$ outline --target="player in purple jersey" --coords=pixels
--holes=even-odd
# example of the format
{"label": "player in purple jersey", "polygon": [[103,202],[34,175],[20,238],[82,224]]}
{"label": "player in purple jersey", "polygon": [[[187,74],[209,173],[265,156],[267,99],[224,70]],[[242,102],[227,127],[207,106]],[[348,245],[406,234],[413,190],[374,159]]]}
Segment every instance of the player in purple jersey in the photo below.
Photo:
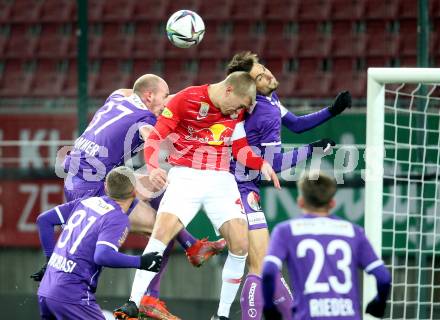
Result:
{"label": "player in purple jersey", "polygon": [[[52,230],[52,238],[42,237],[42,244],[46,255],[50,257],[46,270],[38,291],[40,314],[42,319],[105,319],[96,301],[95,294],[99,277],[102,267],[123,268],[138,268],[157,272],[160,268],[162,257],[156,253],[139,256],[131,256],[117,252],[128,234],[130,225],[128,217],[136,205],[135,178],[133,171],[126,167],[117,167],[109,172],[105,180],[105,196],[84,198],[72,201],[40,214],[38,224],[40,235],[47,230],[41,227],[46,223]],[[64,225],[63,231],[55,245],[54,233],[54,225]]]}
{"label": "player in purple jersey", "polygon": [[337,187],[334,179],[322,173],[312,173],[303,175],[298,184],[300,194],[297,201],[303,212],[301,216],[279,224],[273,230],[268,253],[264,260],[263,275],[263,291],[265,304],[264,311],[266,319],[282,319],[273,300],[275,288],[275,280],[279,275],[283,262],[286,262],[292,287],[295,294],[293,316],[283,318],[303,320],[314,319],[353,320],[362,319],[362,312],[359,293],[358,268],[376,277],[378,294],[367,306],[366,312],[377,317],[383,317],[387,299],[391,285],[391,275],[374,251],[362,228],[352,223],[331,214],[331,210],[335,205],[334,197]]}
{"label": "player in purple jersey", "polygon": [[[132,89],[119,89],[112,93],[105,102],[104,106],[97,111],[85,131],[75,142],[73,148],[67,156],[64,162],[64,167],[67,174],[64,188],[67,201],[85,197],[104,195],[104,179],[107,173],[113,168],[124,164],[143,148],[143,144],[156,122],[156,118],[163,110],[165,101],[169,93],[168,85],[161,77],[147,73],[136,80]],[[189,261],[195,266],[199,266],[213,255],[223,250],[226,242],[222,239],[211,243],[205,239],[199,240],[195,238],[185,230],[182,230],[176,238],[186,251]],[[150,200],[150,204],[140,200],[130,216],[131,231],[137,233],[150,234],[153,228],[156,211],[160,198]],[[153,307],[164,313],[168,313],[158,299],[161,270],[149,290],[149,294],[153,296],[151,300]],[[37,279],[44,273],[43,269],[33,277]],[[172,243],[166,253],[169,254],[172,248]],[[129,309],[136,310],[136,305]]]}
{"label": "player in purple jersey", "polygon": [[[243,130],[243,134],[247,137],[249,144],[271,164],[277,173],[290,168],[312,156],[313,151],[323,152],[321,151],[336,144],[330,139],[322,139],[295,150],[283,153],[281,146],[281,124],[297,134],[312,129],[337,115],[351,106],[351,98],[350,93],[346,92],[339,94],[331,106],[314,113],[302,116],[296,116],[283,107],[275,91],[279,84],[269,69],[260,63],[256,54],[249,52],[242,52],[235,55],[228,65],[227,72],[244,71],[249,72],[256,82],[257,90],[256,104],[252,112],[247,115]],[[261,287],[261,274],[263,259],[267,250],[269,239],[269,234],[265,217],[260,205],[260,175],[248,175],[246,170],[232,160],[231,171],[235,173],[244,209],[248,219],[249,237],[248,273],[242,289],[241,296],[242,319],[261,319],[263,305]],[[283,278],[279,278],[275,298],[284,313],[290,313],[292,298],[288,287]],[[221,300],[217,316],[212,319],[227,319],[227,314],[221,314]]]}

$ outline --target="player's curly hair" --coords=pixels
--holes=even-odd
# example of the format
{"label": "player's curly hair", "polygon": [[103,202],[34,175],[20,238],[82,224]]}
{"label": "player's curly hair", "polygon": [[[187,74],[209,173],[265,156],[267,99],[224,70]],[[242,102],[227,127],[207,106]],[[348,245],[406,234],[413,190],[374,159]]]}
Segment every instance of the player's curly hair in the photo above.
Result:
{"label": "player's curly hair", "polygon": [[334,196],[337,189],[337,185],[335,179],[328,175],[322,172],[305,172],[302,176],[298,182],[298,187],[301,195],[302,195],[307,206],[317,209],[322,208],[327,206]]}
{"label": "player's curly hair", "polygon": [[250,72],[254,64],[258,63],[259,61],[258,55],[250,51],[243,51],[234,55],[230,62],[228,63],[226,71],[227,70],[228,75],[234,72],[239,71]]}

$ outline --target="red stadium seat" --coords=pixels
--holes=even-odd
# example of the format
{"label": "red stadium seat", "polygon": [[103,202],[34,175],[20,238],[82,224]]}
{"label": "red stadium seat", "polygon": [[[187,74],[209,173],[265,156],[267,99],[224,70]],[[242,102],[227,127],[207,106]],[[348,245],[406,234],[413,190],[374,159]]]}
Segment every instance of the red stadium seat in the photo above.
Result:
{"label": "red stadium seat", "polygon": [[132,51],[134,42],[134,35],[125,33],[123,32],[122,25],[117,23],[104,24],[104,30],[102,38],[98,56],[102,58],[131,58]]}
{"label": "red stadium seat", "polygon": [[10,16],[12,11],[13,3],[12,1],[1,1],[0,4],[0,20],[2,23],[7,22],[8,22],[11,20]]}
{"label": "red stadium seat", "polygon": [[11,32],[8,43],[6,47],[6,52],[4,56],[14,58],[29,58],[33,57],[39,38],[39,34],[31,34],[29,25],[22,24],[18,24],[11,27]]}
{"label": "red stadium seat", "polygon": [[341,0],[336,1],[332,1],[331,16],[332,21],[347,20],[351,21],[355,20],[359,20],[363,17],[365,9],[365,1]]}
{"label": "red stadium seat", "polygon": [[273,0],[271,1],[266,1],[265,13],[264,17],[269,20],[282,21],[293,21],[297,19],[299,8],[299,1],[283,0]]}
{"label": "red stadium seat", "polygon": [[180,0],[178,1],[170,1],[168,5],[167,11],[168,15],[166,16],[171,16],[173,13],[177,11],[186,9],[187,10],[191,10],[197,12],[199,11],[200,2],[204,0]]}
{"label": "red stadium seat", "polygon": [[64,58],[70,55],[75,55],[77,51],[71,52],[70,48],[71,49],[76,50],[73,46],[74,37],[73,33],[66,33],[61,32],[60,26],[55,24],[45,24],[39,39],[36,50],[36,55],[40,58]]}
{"label": "red stadium seat", "polygon": [[400,41],[399,56],[417,56],[417,21],[412,19],[410,20],[402,20],[400,23]]}
{"label": "red stadium seat", "polygon": [[58,97],[62,95],[62,89],[65,75],[65,72],[60,72],[58,69],[57,60],[39,60],[37,69],[31,90],[31,96],[36,97]]}
{"label": "red stadium seat", "polygon": [[394,57],[398,54],[399,46],[399,37],[397,33],[392,33],[388,30],[389,28],[387,21],[380,20],[376,21],[369,21],[367,25],[367,50],[366,54],[369,56],[377,56]]}
{"label": "red stadium seat", "polygon": [[205,23],[210,20],[225,20],[230,19],[231,15],[231,6],[232,0],[212,0],[208,1],[201,1],[199,11],[200,16],[202,17]]}
{"label": "red stadium seat", "polygon": [[364,17],[368,19],[397,19],[399,15],[399,0],[390,0],[386,1],[382,0],[369,0],[365,2],[365,13]]}
{"label": "red stadium seat", "polygon": [[299,34],[301,35],[299,39],[298,54],[299,57],[320,57],[329,56],[330,52],[332,40],[331,35],[329,35],[322,33],[317,30],[318,25],[314,23],[301,23],[299,30]]}
{"label": "red stadium seat", "polygon": [[164,63],[164,78],[167,82],[170,88],[170,92],[174,93],[179,91],[189,86],[194,85],[196,80],[197,74],[197,67],[193,70],[188,70],[188,68],[185,68],[185,63],[189,60],[181,59],[166,59]]}
{"label": "red stadium seat", "polygon": [[[416,56],[412,56],[410,57],[401,57],[400,60],[400,67],[417,67],[417,58]],[[437,66],[438,68],[438,65]]]}
{"label": "red stadium seat", "polygon": [[148,73],[153,73],[158,75],[161,76],[162,74],[157,72],[157,70],[154,70],[154,60],[150,59],[135,59],[133,63],[132,80],[131,82],[134,83],[135,80],[141,76]]}
{"label": "red stadium seat", "polygon": [[106,0],[92,0],[88,1],[88,18],[89,22],[102,22],[102,18],[105,1]]}
{"label": "red stadium seat", "polygon": [[165,21],[168,19],[167,12],[168,4],[168,0],[150,0],[146,1],[135,1],[133,13],[131,19],[133,21],[150,21],[155,20],[153,21],[160,20]]}
{"label": "red stadium seat", "polygon": [[299,72],[297,79],[297,84],[295,87],[295,97],[310,98],[322,98],[332,96],[333,93],[330,91],[331,85],[331,73],[315,72],[317,73]]}
{"label": "red stadium seat", "polygon": [[101,65],[99,75],[96,80],[96,84],[91,93],[91,95],[99,97],[106,97],[113,91],[120,88],[132,88],[131,77],[131,72],[121,71],[121,66],[119,60],[111,59],[101,59]]}
{"label": "red stadium seat", "polygon": [[212,20],[205,22],[206,30],[204,39],[202,41],[197,47],[198,55],[201,58],[229,58],[231,50],[231,41],[232,35],[226,32],[221,30],[225,23]]}
{"label": "red stadium seat", "polygon": [[348,57],[361,56],[365,54],[367,45],[367,35],[363,32],[359,33],[355,33],[351,31],[353,29],[351,21],[338,21],[333,24],[332,33],[332,40],[331,55],[334,57]]}
{"label": "red stadium seat", "polygon": [[69,0],[43,0],[39,21],[44,22],[65,22],[72,21],[76,20],[76,2]]}
{"label": "red stadium seat", "polygon": [[265,6],[265,0],[255,0],[251,2],[243,1],[233,1],[232,5],[231,14],[232,18],[238,20],[242,20],[255,21],[259,20],[263,17]]}
{"label": "red stadium seat", "polygon": [[129,21],[132,16],[136,14],[133,10],[134,10],[134,0],[106,0],[103,5],[102,12],[102,19],[105,21],[118,21],[116,22]]}
{"label": "red stadium seat", "polygon": [[354,98],[366,98],[367,86],[366,87],[367,82],[366,79],[367,77],[365,72],[360,72],[356,73],[350,72],[341,72],[336,69],[334,69],[331,89],[335,96],[339,92],[346,90],[350,91],[350,92]]}
{"label": "red stadium seat", "polygon": [[287,98],[291,98],[296,96],[296,90],[298,78],[298,74],[293,72],[291,73],[287,73],[277,74],[276,77],[279,82],[279,86],[276,92],[278,96],[282,99]]}
{"label": "red stadium seat", "polygon": [[235,23],[233,31],[234,36],[232,38],[231,49],[233,53],[240,51],[247,50],[251,50],[256,53],[261,55],[263,53],[266,37],[266,33],[262,30],[257,30],[259,26],[257,22],[251,21],[241,21]]}
{"label": "red stadium seat", "polygon": [[[418,1],[408,0],[401,0],[399,4],[400,4],[399,9],[399,19],[406,18],[411,18],[416,19],[418,10],[417,5]],[[431,3],[433,2],[432,0]]]}
{"label": "red stadium seat", "polygon": [[22,97],[26,95],[30,90],[34,76],[34,72],[25,71],[21,60],[7,60],[3,74],[6,75],[1,78],[0,83],[0,96],[5,97]]}
{"label": "red stadium seat", "polygon": [[168,40],[165,34],[165,30],[161,30],[160,27],[161,25],[157,23],[151,23],[138,22],[136,25],[135,36],[133,46],[133,58],[139,58],[143,59],[152,58],[163,58],[165,51],[165,45]]}
{"label": "red stadium seat", "polygon": [[226,71],[222,65],[221,61],[217,59],[199,59],[199,65],[197,77],[194,81],[196,85],[208,84],[213,83],[220,81],[224,79],[226,75]]}
{"label": "red stadium seat", "polygon": [[1,29],[0,34],[0,57],[4,57],[8,41],[9,41],[11,29],[11,25],[6,25]]}
{"label": "red stadium seat", "polygon": [[9,17],[9,22],[21,22],[30,23],[39,21],[40,14],[43,1],[23,0],[18,1],[13,2]]}
{"label": "red stadium seat", "polygon": [[302,1],[300,7],[299,6],[298,19],[300,21],[321,21],[330,19],[331,9],[331,1],[323,0],[309,0],[307,1]]}
{"label": "red stadium seat", "polygon": [[295,57],[297,53],[298,46],[299,40],[298,34],[293,33],[289,34],[286,33],[285,28],[286,27],[284,23],[276,22],[268,23],[267,28],[266,34],[270,36],[266,36],[266,40],[264,52],[264,58],[286,58]]}

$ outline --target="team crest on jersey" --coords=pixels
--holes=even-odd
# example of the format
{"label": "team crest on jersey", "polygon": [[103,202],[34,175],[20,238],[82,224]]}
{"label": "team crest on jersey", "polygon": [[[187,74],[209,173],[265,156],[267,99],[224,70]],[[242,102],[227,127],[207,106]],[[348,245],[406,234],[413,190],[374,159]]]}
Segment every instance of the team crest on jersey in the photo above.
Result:
{"label": "team crest on jersey", "polygon": [[166,106],[162,112],[162,116],[166,118],[172,118],[173,116],[173,114],[171,110],[169,110]]}
{"label": "team crest on jersey", "polygon": [[201,101],[199,111],[197,116],[197,120],[199,120],[205,118],[208,114],[209,109],[210,107],[208,103],[202,102]]}
{"label": "team crest on jersey", "polygon": [[247,195],[247,201],[249,206],[255,211],[261,211],[260,201],[260,197],[256,192],[252,191]]}

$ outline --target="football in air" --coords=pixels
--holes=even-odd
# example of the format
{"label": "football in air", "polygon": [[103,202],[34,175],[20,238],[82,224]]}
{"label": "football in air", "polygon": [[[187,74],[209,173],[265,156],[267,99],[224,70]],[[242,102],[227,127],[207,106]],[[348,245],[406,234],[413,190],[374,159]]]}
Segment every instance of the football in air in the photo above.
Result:
{"label": "football in air", "polygon": [[196,13],[192,11],[188,10],[180,10],[171,15],[167,22],[166,29],[168,38],[172,44],[180,48],[188,48],[196,45],[202,41],[205,31],[205,26],[203,21],[201,17]]}

